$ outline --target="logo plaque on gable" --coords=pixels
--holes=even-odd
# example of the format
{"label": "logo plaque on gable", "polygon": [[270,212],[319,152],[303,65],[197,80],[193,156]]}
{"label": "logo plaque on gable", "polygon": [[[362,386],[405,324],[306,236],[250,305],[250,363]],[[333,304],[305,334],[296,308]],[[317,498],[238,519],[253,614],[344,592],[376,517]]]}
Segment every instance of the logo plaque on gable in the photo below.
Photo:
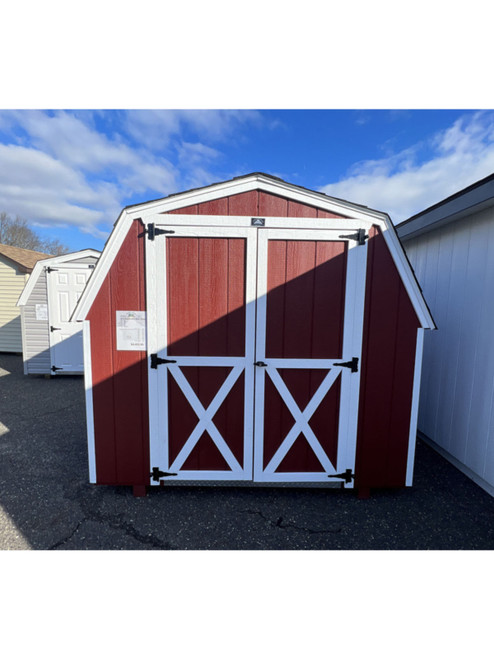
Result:
{"label": "logo plaque on gable", "polygon": [[251,225],[254,226],[265,226],[265,218],[261,218],[253,217],[251,219]]}

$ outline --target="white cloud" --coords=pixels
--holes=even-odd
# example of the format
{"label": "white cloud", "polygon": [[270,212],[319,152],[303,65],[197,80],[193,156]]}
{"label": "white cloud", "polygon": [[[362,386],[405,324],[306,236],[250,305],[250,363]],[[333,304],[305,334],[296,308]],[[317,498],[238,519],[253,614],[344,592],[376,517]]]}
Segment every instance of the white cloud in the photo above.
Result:
{"label": "white cloud", "polygon": [[[358,163],[349,172],[347,177],[338,182],[323,186],[320,190],[327,194],[387,212],[396,224],[401,221],[488,175],[494,171],[494,114],[489,112],[480,112],[460,118],[447,129],[433,136],[428,143],[419,144],[387,158]],[[427,154],[425,161],[423,153],[427,150]]]}
{"label": "white cloud", "polygon": [[115,214],[120,207],[114,186],[102,184],[92,186],[87,183],[82,175],[49,155],[35,149],[14,145],[0,145],[0,170],[2,174],[0,181],[0,207],[8,213],[26,218],[40,225],[64,226],[72,224],[94,229],[95,235],[99,233],[96,226],[104,220],[106,214]]}
{"label": "white cloud", "polygon": [[135,195],[142,196],[142,200],[165,196],[173,192],[210,183],[218,178],[209,170],[222,154],[204,141],[234,140],[239,133],[239,127],[248,122],[260,122],[260,113],[253,111],[212,110],[208,111],[171,110],[129,111],[74,111],[7,110],[0,112],[0,131],[4,134],[0,144],[0,210],[24,217],[29,221],[44,226],[74,225],[97,236],[114,221],[123,206],[137,201]]}
{"label": "white cloud", "polygon": [[181,135],[186,131],[192,132],[200,139],[216,140],[220,142],[230,138],[237,129],[247,123],[261,123],[263,117],[258,111],[250,110],[131,110],[126,112],[124,126],[126,131],[141,144],[152,149],[160,149],[172,146],[171,142],[173,137]]}

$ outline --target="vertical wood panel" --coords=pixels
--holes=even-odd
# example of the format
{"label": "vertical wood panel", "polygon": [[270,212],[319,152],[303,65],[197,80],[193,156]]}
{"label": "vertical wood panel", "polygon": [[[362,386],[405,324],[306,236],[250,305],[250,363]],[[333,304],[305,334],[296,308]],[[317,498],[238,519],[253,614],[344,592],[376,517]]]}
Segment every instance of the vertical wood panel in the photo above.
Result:
{"label": "vertical wood panel", "polygon": [[[149,467],[143,464],[143,441],[149,442],[143,435],[142,420],[142,366],[147,360],[145,351],[130,351],[114,350],[113,366],[116,448],[117,477],[119,482],[137,484],[148,483]],[[111,289],[112,297],[111,304],[113,324],[115,328],[116,310],[145,310],[144,302],[141,298],[141,286],[140,281],[144,276],[144,271],[140,271],[141,261],[139,255],[144,238],[137,237],[141,230],[140,223],[136,221],[132,226],[111,268]],[[114,344],[116,347],[116,336],[114,336]]]}
{"label": "vertical wood panel", "polygon": [[114,398],[113,360],[113,337],[111,311],[110,273],[105,279],[97,295],[88,315],[90,323],[93,412],[94,419],[96,466],[97,482],[103,484],[109,483],[113,484],[117,482],[115,449]]}
{"label": "vertical wood panel", "polygon": [[289,200],[288,205],[288,217],[309,217],[313,218],[317,217],[317,210],[315,207]]}
{"label": "vertical wood panel", "polygon": [[199,215],[228,215],[228,198],[219,198],[221,199],[214,200],[207,202],[202,203],[197,206]]}
{"label": "vertical wood panel", "polygon": [[313,325],[311,358],[323,358],[329,355],[336,357],[342,357],[343,329],[342,317],[344,319],[347,258],[347,245],[343,242],[325,242],[321,241],[317,243],[315,264],[316,268],[314,273],[313,310],[314,320]]}
{"label": "vertical wood panel", "polygon": [[280,197],[261,191],[259,193],[259,216],[287,217],[288,212],[288,201],[286,198]]}
{"label": "vertical wood panel", "polygon": [[356,482],[359,487],[381,487],[405,485],[406,473],[406,453],[408,449],[409,429],[403,422],[405,415],[409,418],[415,359],[416,333],[419,323],[410,303],[381,233],[376,226],[369,231],[366,295],[364,318],[364,328],[356,467]]}
{"label": "vertical wood panel", "polygon": [[167,258],[167,289],[168,355],[197,355],[199,348],[199,240],[192,238],[174,238],[166,240]]}
{"label": "vertical wood panel", "polygon": [[189,214],[193,215],[198,214],[198,206],[196,203],[195,205],[187,206],[185,207],[172,210],[164,214]]}
{"label": "vertical wood panel", "polygon": [[149,468],[149,439],[147,409],[148,405],[146,352],[142,351],[116,351],[116,310],[145,310],[143,238],[137,238],[143,227],[137,220],[132,226],[88,315],[91,331],[94,421],[97,482],[101,484],[144,484],[148,482]]}
{"label": "vertical wood panel", "polygon": [[259,194],[257,190],[251,191],[228,197],[228,215],[236,215],[257,216],[259,211],[258,206],[258,196]]}

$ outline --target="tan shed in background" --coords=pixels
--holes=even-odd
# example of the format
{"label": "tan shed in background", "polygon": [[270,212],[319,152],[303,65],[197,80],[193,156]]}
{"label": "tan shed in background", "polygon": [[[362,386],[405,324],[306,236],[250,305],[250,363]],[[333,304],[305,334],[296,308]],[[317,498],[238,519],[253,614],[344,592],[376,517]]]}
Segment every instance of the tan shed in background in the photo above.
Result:
{"label": "tan shed in background", "polygon": [[11,352],[18,353],[22,352],[22,340],[20,310],[16,305],[27,281],[37,261],[48,258],[50,255],[30,250],[0,244],[0,352]]}

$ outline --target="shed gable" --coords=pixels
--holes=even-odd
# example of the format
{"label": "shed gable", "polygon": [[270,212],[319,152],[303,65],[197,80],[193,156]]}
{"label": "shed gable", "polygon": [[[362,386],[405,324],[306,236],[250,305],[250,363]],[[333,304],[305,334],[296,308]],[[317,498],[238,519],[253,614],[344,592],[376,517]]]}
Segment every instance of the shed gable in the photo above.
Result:
{"label": "shed gable", "polygon": [[219,215],[248,216],[295,217],[339,218],[347,216],[334,213],[310,204],[306,204],[281,196],[264,191],[260,189],[241,193],[168,211],[164,211],[163,214]]}

